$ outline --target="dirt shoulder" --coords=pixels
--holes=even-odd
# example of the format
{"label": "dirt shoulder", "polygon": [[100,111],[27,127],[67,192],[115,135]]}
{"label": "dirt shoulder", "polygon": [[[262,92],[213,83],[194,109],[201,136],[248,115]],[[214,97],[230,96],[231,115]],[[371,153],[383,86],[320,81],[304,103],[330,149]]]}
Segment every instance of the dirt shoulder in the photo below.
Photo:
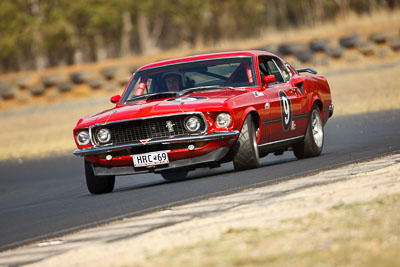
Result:
{"label": "dirt shoulder", "polygon": [[[70,235],[21,248],[0,253],[0,264],[13,264],[29,259],[30,261],[43,260],[31,266],[188,266],[227,266],[247,264],[252,267],[269,262],[274,259],[279,259],[277,266],[290,264],[291,255],[298,255],[298,259],[310,259],[312,264],[315,250],[322,253],[343,252],[346,247],[354,245],[353,241],[361,245],[357,247],[357,255],[386,255],[389,261],[397,258],[382,253],[400,247],[400,233],[397,226],[400,203],[400,177],[400,153],[371,161],[347,166],[306,177],[246,191],[232,195],[214,198],[116,222],[102,227],[86,230]],[[345,257],[342,262],[331,261],[340,265],[348,264],[354,261]],[[368,223],[365,229],[363,225],[364,217]],[[319,253],[316,258],[325,256]],[[375,227],[372,233],[369,227]]]}

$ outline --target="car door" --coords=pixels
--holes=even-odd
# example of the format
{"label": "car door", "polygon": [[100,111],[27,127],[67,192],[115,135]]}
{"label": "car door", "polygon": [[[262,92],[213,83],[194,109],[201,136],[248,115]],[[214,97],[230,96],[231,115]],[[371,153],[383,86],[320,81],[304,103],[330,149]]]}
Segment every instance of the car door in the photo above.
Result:
{"label": "car door", "polygon": [[269,102],[270,116],[269,120],[264,124],[268,125],[270,134],[268,142],[271,142],[290,139],[301,135],[304,126],[302,122],[298,125],[297,120],[301,118],[305,114],[302,114],[303,106],[305,103],[305,94],[302,94],[299,88],[292,85],[290,81],[292,77],[290,72],[278,58],[270,57],[265,59],[264,66],[269,75],[275,75],[276,83],[270,85],[266,91],[267,97]]}

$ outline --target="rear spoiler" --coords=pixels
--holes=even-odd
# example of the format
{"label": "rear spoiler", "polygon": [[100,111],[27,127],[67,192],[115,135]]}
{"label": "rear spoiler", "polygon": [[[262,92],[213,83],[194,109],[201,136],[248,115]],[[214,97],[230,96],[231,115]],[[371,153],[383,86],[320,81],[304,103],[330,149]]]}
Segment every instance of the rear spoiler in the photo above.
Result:
{"label": "rear spoiler", "polygon": [[309,67],[305,68],[301,68],[295,70],[298,72],[301,73],[307,72],[315,75],[317,74],[317,71]]}

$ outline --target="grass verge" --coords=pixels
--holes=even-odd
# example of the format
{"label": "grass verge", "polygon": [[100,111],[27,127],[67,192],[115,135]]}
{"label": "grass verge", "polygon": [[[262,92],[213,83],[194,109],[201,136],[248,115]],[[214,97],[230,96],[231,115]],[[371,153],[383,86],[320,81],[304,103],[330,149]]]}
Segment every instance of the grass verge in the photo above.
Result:
{"label": "grass verge", "polygon": [[145,263],[124,266],[265,266],[385,266],[400,266],[400,258],[397,254],[400,250],[400,195],[381,196],[373,201],[348,205],[336,206],[322,213],[314,213],[300,219],[294,219],[283,221],[279,229],[270,230],[262,228],[244,229],[232,229],[224,233],[217,240],[205,241],[186,247],[180,247],[164,251],[157,255],[147,259]]}

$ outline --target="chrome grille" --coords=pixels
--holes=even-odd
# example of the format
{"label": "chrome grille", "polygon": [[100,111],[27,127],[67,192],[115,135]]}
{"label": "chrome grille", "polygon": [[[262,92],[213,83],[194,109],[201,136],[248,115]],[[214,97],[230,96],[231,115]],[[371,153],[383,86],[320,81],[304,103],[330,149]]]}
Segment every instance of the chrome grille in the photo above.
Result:
{"label": "chrome grille", "polygon": [[[184,125],[185,119],[191,116],[198,116],[202,124],[198,132],[194,133],[195,134],[199,134],[205,130],[205,123],[202,116],[190,114],[191,115],[185,114],[183,115],[178,115],[145,119],[141,119],[129,121],[108,124],[104,126],[111,130],[111,143],[115,145],[119,144],[134,143],[140,140],[151,139],[156,139],[174,137],[194,135],[185,129]],[[170,132],[167,126],[168,120],[174,125],[172,131]],[[98,126],[93,129],[93,133],[94,133],[103,126]]]}

